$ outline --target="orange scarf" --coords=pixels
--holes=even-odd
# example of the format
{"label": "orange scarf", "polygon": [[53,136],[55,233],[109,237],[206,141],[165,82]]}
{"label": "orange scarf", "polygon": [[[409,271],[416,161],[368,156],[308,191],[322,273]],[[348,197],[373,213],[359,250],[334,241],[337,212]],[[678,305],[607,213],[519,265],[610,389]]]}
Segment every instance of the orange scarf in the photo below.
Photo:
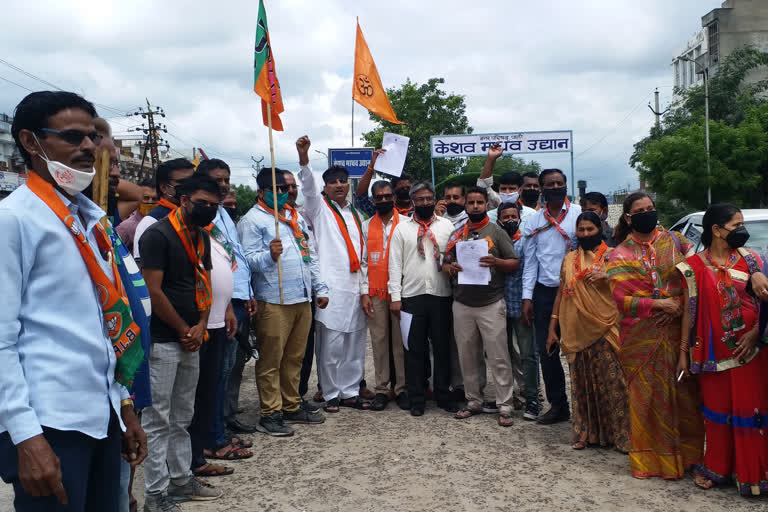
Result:
{"label": "orange scarf", "polygon": [[[350,272],[357,272],[361,267],[359,258],[350,237],[348,228],[344,219],[338,210],[328,198],[324,196],[324,200],[326,204],[332,211],[347,248],[350,266]],[[350,204],[350,208],[357,225],[360,239],[360,247],[363,248],[362,227],[359,217],[354,207]]]}
{"label": "orange scarf", "polygon": [[157,202],[156,206],[162,206],[171,210],[172,211],[177,209],[178,205],[174,204],[164,197],[161,197],[159,201]]}
{"label": "orange scarf", "polygon": [[[291,219],[287,219],[285,216],[278,214],[279,220],[287,224],[291,227],[295,239],[300,248],[300,250],[303,261],[310,262],[311,260],[310,252],[308,244],[308,234],[301,230],[298,221],[298,214],[296,209],[287,204],[283,207],[292,213]],[[259,199],[258,203],[265,211],[274,216],[274,211],[263,201]]]}
{"label": "orange scarf", "polygon": [[129,389],[132,385],[134,374],[143,361],[144,353],[140,343],[134,343],[138,338],[140,331],[131,314],[130,305],[125,293],[117,265],[116,256],[110,239],[104,227],[98,222],[94,227],[94,234],[102,256],[111,263],[115,284],[103,271],[85,235],[75,223],[75,218],[56,193],[52,185],[44,180],[34,172],[30,172],[26,181],[27,187],[45,203],[70,231],[87,268],[91,279],[99,291],[99,298],[104,322],[117,359],[115,374],[115,380]]}
{"label": "orange scarf", "polygon": [[[464,241],[468,240],[470,232],[478,232],[489,224],[489,219],[487,215],[479,223],[472,223],[468,221],[460,228],[453,232],[446,246],[446,254],[450,252],[453,247],[460,241]],[[493,243],[489,236],[485,238],[489,243],[489,250],[493,247]]]}
{"label": "orange scarf", "polygon": [[582,260],[586,251],[582,250],[577,252],[576,256],[574,257],[572,277],[567,285],[563,290],[563,295],[565,298],[574,294],[576,282],[582,279],[591,271],[598,272],[603,267],[608,245],[603,241],[594,253],[594,259],[591,265],[582,268]]}
{"label": "orange scarf", "polygon": [[383,238],[384,228],[382,219],[378,213],[373,216],[369,224],[368,239],[368,263],[369,285],[369,295],[378,297],[384,300],[390,300],[387,283],[388,281],[388,265],[389,251],[391,239],[396,227],[399,222],[399,215],[396,210],[393,214],[392,223],[385,250],[383,246]]}
{"label": "orange scarf", "polygon": [[184,222],[180,209],[177,209],[168,216],[170,222],[176,233],[180,239],[189,259],[195,267],[196,273],[196,300],[198,311],[203,312],[210,310],[212,302],[211,286],[202,262],[205,249],[203,234],[203,229],[197,228],[198,234],[196,247],[193,247],[193,243],[192,238],[188,229]]}

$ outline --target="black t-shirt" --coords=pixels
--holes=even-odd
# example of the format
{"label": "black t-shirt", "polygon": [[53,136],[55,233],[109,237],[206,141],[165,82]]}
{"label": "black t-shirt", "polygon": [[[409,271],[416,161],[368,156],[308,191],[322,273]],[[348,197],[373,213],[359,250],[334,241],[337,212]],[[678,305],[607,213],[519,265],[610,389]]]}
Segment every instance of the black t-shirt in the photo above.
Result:
{"label": "black t-shirt", "polygon": [[[196,274],[195,267],[189,258],[179,237],[167,217],[155,223],[146,230],[139,241],[139,250],[143,268],[164,270],[162,289],[178,314],[188,325],[193,326],[199,321],[199,313],[197,309],[195,292]],[[153,342],[163,342],[178,341],[178,333],[153,313],[150,328]],[[205,251],[203,258],[204,269],[208,270],[212,269],[209,233],[202,231]]]}

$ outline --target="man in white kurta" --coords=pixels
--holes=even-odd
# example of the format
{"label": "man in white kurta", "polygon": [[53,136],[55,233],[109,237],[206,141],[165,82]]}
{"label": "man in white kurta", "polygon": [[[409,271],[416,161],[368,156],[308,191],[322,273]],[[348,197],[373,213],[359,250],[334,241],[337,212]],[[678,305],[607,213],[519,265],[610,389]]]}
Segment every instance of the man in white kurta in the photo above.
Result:
{"label": "man in white kurta", "polygon": [[324,188],[313,173],[309,161],[310,139],[305,136],[299,139],[296,144],[299,155],[300,169],[298,176],[305,200],[304,205],[305,214],[312,226],[319,260],[320,274],[329,289],[329,302],[326,309],[316,311],[316,355],[318,371],[328,412],[337,412],[339,405],[368,409],[369,405],[359,398],[359,385],[364,376],[364,365],[367,321],[361,306],[360,288],[362,277],[360,266],[363,258],[361,220],[351,204],[346,199],[349,189],[347,170],[341,167],[332,167],[323,174]]}

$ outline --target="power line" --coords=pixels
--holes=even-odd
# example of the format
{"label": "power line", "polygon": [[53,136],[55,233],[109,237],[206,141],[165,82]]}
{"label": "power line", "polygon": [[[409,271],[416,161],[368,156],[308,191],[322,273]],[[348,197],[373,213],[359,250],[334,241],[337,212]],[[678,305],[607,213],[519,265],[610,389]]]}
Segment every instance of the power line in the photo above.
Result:
{"label": "power line", "polygon": [[30,92],[34,92],[33,90],[26,87],[13,81],[1,76],[0,75],[0,79],[17,86]]}
{"label": "power line", "polygon": [[604,140],[609,136],[615,133],[615,130],[620,126],[627,120],[628,120],[633,113],[645,102],[648,97],[649,96],[645,96],[622,120],[609,130],[606,134],[586,148],[586,149],[576,155],[575,154],[575,158],[582,156]]}

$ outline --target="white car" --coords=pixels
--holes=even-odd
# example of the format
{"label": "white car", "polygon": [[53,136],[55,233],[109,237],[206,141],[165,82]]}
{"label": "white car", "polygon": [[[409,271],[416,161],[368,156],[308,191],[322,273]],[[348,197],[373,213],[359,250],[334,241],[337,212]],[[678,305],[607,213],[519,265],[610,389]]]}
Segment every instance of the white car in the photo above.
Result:
{"label": "white car", "polygon": [[[747,209],[742,211],[745,225],[750,235],[750,237],[745,246],[763,256],[768,248],[768,209]],[[702,220],[705,212],[697,212],[688,215],[679,220],[671,229],[682,234],[696,246],[696,252],[701,252],[704,248],[700,241],[702,232]]]}

